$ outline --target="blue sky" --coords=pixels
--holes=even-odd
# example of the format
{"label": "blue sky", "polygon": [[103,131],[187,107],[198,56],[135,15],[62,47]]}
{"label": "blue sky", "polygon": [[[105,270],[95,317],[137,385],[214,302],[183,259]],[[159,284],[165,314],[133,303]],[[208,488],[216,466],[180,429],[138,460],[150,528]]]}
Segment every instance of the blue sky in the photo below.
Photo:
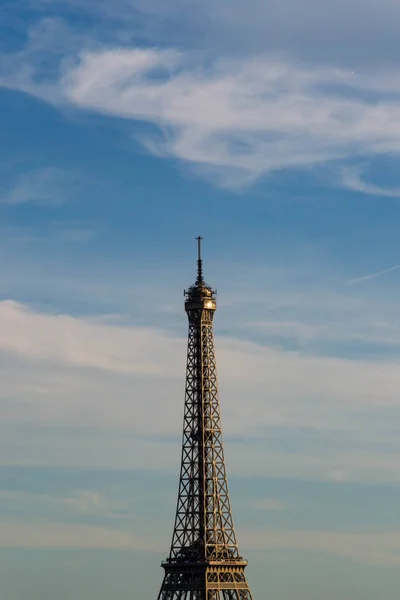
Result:
{"label": "blue sky", "polygon": [[276,600],[318,600],[398,598],[400,534],[399,495],[400,278],[399,223],[400,83],[398,28],[400,5],[393,0],[212,1],[97,0],[0,1],[0,416],[0,571],[7,600],[83,597],[87,600],[123,599],[155,597],[162,577],[159,563],[168,551],[174,514],[179,463],[187,327],[182,292],[195,278],[195,235],[203,235],[206,279],[218,289],[217,350],[227,462],[234,513],[241,551],[251,561],[247,572],[256,598],[265,598],[267,573],[269,595]]}

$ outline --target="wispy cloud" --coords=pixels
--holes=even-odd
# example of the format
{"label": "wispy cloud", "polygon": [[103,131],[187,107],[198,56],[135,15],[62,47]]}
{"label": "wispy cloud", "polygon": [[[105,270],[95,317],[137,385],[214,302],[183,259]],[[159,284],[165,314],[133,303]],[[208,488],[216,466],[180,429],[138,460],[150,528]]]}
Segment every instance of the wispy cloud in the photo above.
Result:
{"label": "wispy cloud", "polygon": [[20,173],[14,179],[8,186],[3,184],[0,188],[0,203],[11,205],[19,205],[29,203],[34,203],[47,206],[56,206],[61,204],[69,199],[73,195],[77,180],[76,176],[62,169],[53,167],[44,167]]}
{"label": "wispy cloud", "polygon": [[[180,380],[182,376],[182,366],[179,357],[184,358],[185,340],[177,336],[158,329],[123,325],[113,321],[71,316],[67,314],[48,314],[32,310],[25,305],[12,301],[2,301],[0,305],[0,348],[3,352],[25,360],[42,361],[56,365],[86,369],[95,369],[109,373],[158,377],[164,379]],[[223,337],[219,341],[221,370],[226,369],[230,379],[238,384],[257,383],[268,384],[270,391],[295,396],[303,392],[308,395],[322,392],[329,380],[328,390],[336,392],[339,397],[344,393],[348,397],[350,392],[349,381],[354,378],[357,392],[364,393],[374,402],[372,391],[376,390],[376,400],[382,403],[381,388],[381,378],[385,372],[395,369],[396,361],[378,362],[371,360],[348,361],[344,359],[302,355],[296,352],[284,352],[249,341]],[[385,402],[397,404],[397,389],[391,373],[390,379],[394,385],[392,391],[387,385]],[[282,374],[290,367],[291,376],[290,381],[282,381]],[[321,371],[325,372],[320,381],[317,374]],[[343,388],[340,383],[344,378],[347,382]],[[313,385],[311,390],[309,383],[312,379]]]}
{"label": "wispy cloud", "polygon": [[357,284],[366,281],[377,278],[400,269],[400,265],[394,265],[394,266],[381,270],[380,271],[368,274],[361,277],[350,280],[349,283]]}
{"label": "wispy cloud", "polygon": [[[305,167],[362,153],[378,153],[399,148],[400,132],[393,124],[400,113],[400,101],[397,97],[383,100],[380,95],[384,90],[374,88],[373,77],[370,84],[365,73],[355,76],[337,69],[308,68],[271,57],[260,57],[242,60],[219,60],[210,67],[201,64],[194,65],[190,56],[167,50],[131,49],[81,53],[79,64],[65,73],[60,84],[64,95],[72,104],[107,114],[154,122],[169,131],[164,138],[141,138],[152,152],[175,157],[215,174],[219,170],[222,183],[245,182],[274,170],[290,167]],[[386,85],[388,92],[393,90],[389,79],[380,77],[379,86]],[[373,100],[361,94],[366,88],[373,96]]]}
{"label": "wispy cloud", "polygon": [[[47,42],[50,49],[54,44],[54,24],[47,23],[43,40],[33,31],[26,49],[7,58],[7,68],[0,79],[3,85],[30,93],[50,102],[122,118],[158,125],[157,135],[141,133],[140,140],[149,151],[161,156],[177,158],[220,185],[235,186],[246,184],[272,171],[288,168],[305,168],[351,157],[397,153],[400,147],[400,92],[397,69],[393,66],[375,73],[364,68],[355,72],[330,66],[302,64],[270,54],[260,53],[245,57],[210,59],[204,55],[165,48],[121,47],[102,48],[81,37],[73,43],[58,44],[58,53],[50,66],[36,59],[43,54]],[[378,193],[378,188],[364,184],[349,172],[344,171],[343,183],[366,193]],[[397,190],[387,191],[383,195],[397,195]]]}
{"label": "wispy cloud", "polygon": [[32,360],[43,360],[120,373],[158,374],[173,377],[177,375],[177,366],[173,360],[166,358],[178,352],[181,345],[180,341],[151,329],[122,327],[64,315],[56,315],[35,313],[22,305],[11,301],[0,302],[0,321],[2,325],[2,331],[0,335],[0,349]]}
{"label": "wispy cloud", "polygon": [[400,197],[400,187],[390,188],[382,187],[365,181],[362,177],[362,171],[360,168],[350,167],[342,168],[341,175],[341,185],[350,190],[370,195],[385,197],[391,197],[395,198]]}
{"label": "wispy cloud", "polygon": [[[160,441],[160,437],[178,443],[181,424],[182,382],[184,375],[185,340],[160,330],[125,326],[121,323],[42,313],[13,302],[0,303],[0,338],[2,390],[0,408],[4,428],[0,452],[3,461],[27,464],[82,464],[83,459],[91,465],[121,466],[121,453],[129,459],[124,465],[135,465],[145,454],[147,468],[160,467],[159,453],[163,453],[163,465],[170,465],[175,445]],[[399,373],[397,360],[352,360],[303,355],[232,338],[219,337],[217,342],[222,408],[229,402],[229,411],[223,414],[226,431],[240,440],[231,452],[237,472],[248,472],[249,455],[254,473],[299,473],[329,477],[340,470],[348,480],[365,472],[370,478],[379,467],[379,476],[398,478],[399,466],[395,459],[398,445],[397,437],[391,432],[393,417],[400,409],[398,397]],[[43,429],[55,431],[51,457],[43,454]],[[304,432],[299,442],[296,456],[286,452],[284,440],[293,440],[294,432]],[[378,440],[388,449],[371,456],[371,448]],[[109,432],[106,452],[102,449],[104,429]],[[327,451],[327,436],[340,444]],[[77,428],[73,448],[67,433]],[[29,440],[20,432],[29,423]],[[276,429],[286,434],[279,434],[280,443],[274,442]],[[12,439],[12,431],[18,431],[18,443]],[[56,429],[61,427],[66,432],[63,437]],[[380,422],[374,417],[379,410]]]}

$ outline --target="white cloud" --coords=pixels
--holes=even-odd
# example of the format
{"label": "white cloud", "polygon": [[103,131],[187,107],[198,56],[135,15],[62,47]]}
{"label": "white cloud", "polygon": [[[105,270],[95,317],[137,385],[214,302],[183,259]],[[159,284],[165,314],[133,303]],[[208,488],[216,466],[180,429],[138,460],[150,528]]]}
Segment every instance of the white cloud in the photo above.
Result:
{"label": "white cloud", "polygon": [[53,315],[36,313],[21,304],[11,301],[2,301],[0,305],[0,349],[4,351],[21,357],[97,369],[120,373],[135,373],[177,376],[176,364],[169,356],[181,347],[179,341],[161,335],[149,329],[115,327],[86,319],[73,318],[67,315]]}
{"label": "white cloud", "polygon": [[[364,74],[357,75],[331,68],[307,68],[270,57],[241,60],[219,60],[211,68],[193,63],[190,57],[166,50],[136,49],[113,50],[82,53],[79,64],[70,68],[60,82],[64,96],[75,105],[104,113],[153,122],[168,130],[163,140],[143,140],[154,151],[174,156],[203,168],[226,169],[227,178],[232,168],[247,180],[276,169],[307,166],[364,152],[398,151],[400,147],[400,104],[397,98],[380,98],[374,85]],[[393,91],[390,77],[380,77],[380,86],[386,85],[386,92]],[[366,88],[376,96],[371,100],[359,94]]]}
{"label": "white cloud", "polygon": [[[2,391],[0,398],[2,464],[43,464],[82,465],[113,468],[174,468],[178,460],[183,401],[185,339],[156,330],[118,325],[111,322],[36,312],[14,302],[0,302],[0,340]],[[400,376],[397,361],[348,360],[328,357],[303,356],[296,352],[287,352],[231,338],[217,337],[217,347],[223,420],[226,433],[231,437],[228,459],[236,472],[256,474],[266,474],[331,478],[334,473],[341,472],[346,479],[396,479],[400,477],[398,440],[392,425],[394,416],[400,409],[398,395]],[[288,442],[298,448],[295,454],[285,448]]]}
{"label": "white cloud", "polygon": [[[82,37],[70,39],[59,22],[48,20],[41,26],[44,35],[33,29],[26,50],[7,57],[0,81],[0,85],[24,91],[61,106],[69,106],[156,125],[158,134],[140,134],[140,140],[149,151],[163,156],[177,158],[220,185],[235,186],[248,183],[269,172],[286,168],[304,168],[359,156],[398,153],[400,149],[400,91],[397,68],[388,66],[374,70],[363,67],[354,72],[349,68],[298,63],[280,55],[263,52],[244,57],[211,59],[203,54],[164,48],[114,47],[104,48]],[[370,194],[380,190],[363,184],[349,172],[344,171],[342,184]],[[56,34],[65,42],[57,42],[56,58],[50,66],[39,59],[47,46],[54,46]]]}
{"label": "white cloud", "polygon": [[[31,310],[25,305],[8,300],[0,303],[0,351],[28,360],[40,361],[62,367],[79,367],[83,369],[97,369],[112,374],[148,376],[165,380],[170,379],[180,381],[184,377],[183,369],[186,340],[156,329],[120,325],[108,320],[73,317],[65,314],[47,314]],[[295,352],[284,352],[248,341],[221,336],[217,341],[219,355],[218,360],[224,387],[232,382],[236,386],[251,385],[266,389],[277,398],[318,397],[322,395],[327,399],[335,398],[339,402],[352,400],[356,405],[361,395],[363,404],[398,406],[398,387],[400,376],[397,372],[397,360],[380,361],[358,360],[348,360],[340,358],[305,356]],[[290,373],[290,378],[285,378],[283,373]],[[383,383],[385,388],[385,394],[382,398]]]}
{"label": "white cloud", "polygon": [[115,49],[93,52],[82,52],[79,63],[65,71],[60,83],[63,96],[75,106],[117,116],[156,123],[160,128],[160,138],[142,136],[141,140],[151,151],[163,155],[176,157],[201,169],[203,173],[218,177],[221,183],[232,184],[249,181],[271,171],[291,167],[305,167],[367,153],[399,152],[400,146],[400,106],[399,89],[391,83],[397,80],[397,72],[385,73],[376,80],[373,73],[352,74],[346,71],[327,67],[305,67],[269,56],[250,59],[218,60],[210,67],[194,63],[190,56],[167,50],[143,49]]}

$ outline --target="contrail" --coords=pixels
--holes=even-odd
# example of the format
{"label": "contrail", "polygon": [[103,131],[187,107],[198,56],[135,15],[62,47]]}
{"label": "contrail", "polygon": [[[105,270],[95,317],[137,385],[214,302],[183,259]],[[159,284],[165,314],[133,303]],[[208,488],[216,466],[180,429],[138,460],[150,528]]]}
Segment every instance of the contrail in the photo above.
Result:
{"label": "contrail", "polygon": [[380,276],[396,270],[400,269],[400,264],[397,265],[368,275],[362,277],[350,280],[349,283],[358,283],[372,279],[376,278]]}

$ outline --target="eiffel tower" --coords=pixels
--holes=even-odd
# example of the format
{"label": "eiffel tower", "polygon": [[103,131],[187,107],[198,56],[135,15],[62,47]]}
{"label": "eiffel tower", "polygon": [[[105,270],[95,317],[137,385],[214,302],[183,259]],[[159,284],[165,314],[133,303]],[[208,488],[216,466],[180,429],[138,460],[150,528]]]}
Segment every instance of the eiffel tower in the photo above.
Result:
{"label": "eiffel tower", "polygon": [[185,293],[185,308],[189,322],[184,419],[181,470],[175,524],[169,557],[162,563],[165,573],[157,600],[253,600],[244,572],[247,562],[240,556],[233,524],[224,460],[213,333],[213,319],[216,308],[216,292],[204,282],[201,252],[201,237],[198,242],[197,280]]}

